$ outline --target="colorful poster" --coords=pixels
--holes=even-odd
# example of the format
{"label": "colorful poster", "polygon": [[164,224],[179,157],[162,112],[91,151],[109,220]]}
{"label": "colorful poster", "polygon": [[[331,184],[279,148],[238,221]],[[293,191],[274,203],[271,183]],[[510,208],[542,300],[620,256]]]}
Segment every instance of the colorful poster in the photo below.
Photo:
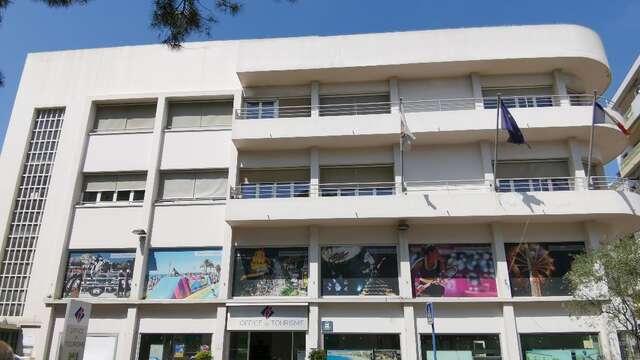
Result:
{"label": "colorful poster", "polygon": [[93,251],[73,251],[69,253],[63,287],[63,298],[88,298],[92,297],[105,298],[126,298],[130,296],[132,274],[135,261],[135,252]]}
{"label": "colorful poster", "polygon": [[233,296],[306,296],[308,281],[308,248],[241,248],[236,250],[233,292]]}
{"label": "colorful poster", "polygon": [[584,243],[522,243],[520,244],[505,244],[505,248],[509,273],[512,295],[517,296],[560,296],[569,294],[568,288],[563,276],[569,271],[574,257],[584,252]]}
{"label": "colorful poster", "polygon": [[327,350],[327,360],[371,360],[373,356],[373,350]]}
{"label": "colorful poster", "polygon": [[497,289],[495,275],[495,267],[490,244],[435,244],[433,245],[413,245],[409,247],[411,259],[411,274],[414,296],[419,297],[497,297]]}
{"label": "colorful poster", "polygon": [[328,295],[398,295],[398,270],[396,250],[396,246],[331,246],[322,248],[321,252],[322,260],[322,295]]}
{"label": "colorful poster", "polygon": [[147,272],[146,299],[210,299],[217,298],[219,294],[221,263],[221,249],[209,248],[202,248],[198,249],[154,249],[150,251]]}

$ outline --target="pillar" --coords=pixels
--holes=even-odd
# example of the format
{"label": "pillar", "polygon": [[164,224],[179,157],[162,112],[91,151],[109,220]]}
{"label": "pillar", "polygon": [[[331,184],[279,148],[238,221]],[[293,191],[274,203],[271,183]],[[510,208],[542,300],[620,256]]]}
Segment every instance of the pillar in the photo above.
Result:
{"label": "pillar", "polygon": [[566,80],[561,70],[557,69],[552,71],[553,82],[553,86],[555,95],[559,96],[560,102],[560,106],[570,106],[570,101],[566,85]]}
{"label": "pillar", "polygon": [[211,351],[213,359],[220,359],[224,360],[228,359],[229,354],[228,353],[229,336],[226,336],[226,328],[227,310],[226,306],[218,306],[217,309],[216,317],[213,334]]}
{"label": "pillar", "polygon": [[319,116],[320,94],[319,83],[318,81],[313,81],[311,84],[311,118],[316,120]]}
{"label": "pillar", "polygon": [[417,332],[415,313],[414,305],[406,304],[403,307],[404,318],[403,321],[403,327],[401,337],[401,358],[408,360],[419,360],[419,349],[418,345],[419,341],[419,336]]}
{"label": "pillar", "polygon": [[472,92],[474,100],[475,109],[480,110],[484,109],[483,96],[482,92],[482,88],[479,74],[475,73],[471,73],[470,76]]}
{"label": "pillar", "polygon": [[313,147],[310,151],[310,197],[318,197],[320,192],[319,185],[320,187],[320,181],[319,183],[320,177],[319,150],[317,147]]}
{"label": "pillar", "polygon": [[405,187],[403,176],[403,156],[402,152],[400,148],[400,144],[394,144],[393,147],[394,171],[394,175],[395,189],[396,194],[402,194],[404,190],[404,185]]}
{"label": "pillar", "polygon": [[394,77],[390,79],[389,80],[389,90],[391,106],[391,113],[393,114],[397,114],[400,112],[399,105],[400,100],[398,84],[398,79]]}

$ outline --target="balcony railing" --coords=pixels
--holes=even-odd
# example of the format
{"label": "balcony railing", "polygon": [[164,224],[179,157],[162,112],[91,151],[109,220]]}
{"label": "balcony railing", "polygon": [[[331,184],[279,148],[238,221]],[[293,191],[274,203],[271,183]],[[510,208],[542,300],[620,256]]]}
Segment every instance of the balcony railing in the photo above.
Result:
{"label": "balcony railing", "polygon": [[[258,111],[254,108],[240,108],[235,110],[236,120],[304,117],[310,117],[312,113],[316,111],[320,117],[329,116],[351,116],[375,114],[386,114],[391,113],[391,109],[401,104],[397,102],[374,102],[370,103],[325,104],[314,106],[309,105],[297,106],[281,106],[272,108],[268,111]],[[483,97],[479,98],[431,99],[402,101],[403,110],[408,113],[413,112],[431,112],[465,110],[486,109],[495,109],[497,105],[497,97]],[[510,108],[528,108],[555,107],[564,105],[571,106],[593,106],[593,95],[587,94],[574,94],[572,95],[546,95],[506,96],[502,98],[506,106]]]}
{"label": "balcony railing", "polygon": [[613,177],[593,176],[589,180],[585,177],[574,178],[568,177],[514,178],[492,180],[486,179],[422,181],[406,181],[403,187],[398,184],[391,182],[361,183],[338,183],[313,185],[308,182],[295,182],[243,184],[231,189],[231,198],[236,199],[290,198],[297,197],[343,197],[366,196],[385,196],[398,194],[399,189],[403,188],[405,193],[459,192],[498,192],[502,193],[549,192],[585,190],[606,190],[636,192],[640,192],[640,184],[638,180]]}

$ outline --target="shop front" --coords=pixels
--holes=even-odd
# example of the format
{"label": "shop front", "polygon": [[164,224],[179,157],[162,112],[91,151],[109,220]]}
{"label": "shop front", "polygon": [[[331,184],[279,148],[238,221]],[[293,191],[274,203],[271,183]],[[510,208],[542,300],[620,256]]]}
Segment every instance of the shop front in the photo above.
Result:
{"label": "shop front", "polygon": [[191,359],[199,352],[204,351],[209,351],[211,342],[211,334],[141,334],[140,339],[140,351],[138,359],[151,360],[167,360],[182,359],[186,360]]}
{"label": "shop front", "polygon": [[[436,336],[437,354],[438,359],[445,359],[490,360],[498,360],[502,359],[500,347],[500,340],[498,334],[487,334],[475,335],[466,334],[462,335],[440,335]],[[423,360],[434,360],[432,337],[431,334],[422,334],[420,337]]]}
{"label": "shop front", "polygon": [[269,305],[257,306],[230,306],[228,310],[227,329],[229,333],[229,360],[304,360],[306,352],[306,332],[308,328],[308,309],[305,303],[300,305],[284,306]]}
{"label": "shop front", "polygon": [[570,360],[585,360],[600,359],[601,353],[597,334],[563,334],[521,334],[521,346],[524,360],[542,360],[547,359]]}
{"label": "shop front", "polygon": [[327,352],[327,360],[360,360],[364,359],[381,360],[401,360],[400,349],[400,338],[399,334],[324,334],[324,348]]}

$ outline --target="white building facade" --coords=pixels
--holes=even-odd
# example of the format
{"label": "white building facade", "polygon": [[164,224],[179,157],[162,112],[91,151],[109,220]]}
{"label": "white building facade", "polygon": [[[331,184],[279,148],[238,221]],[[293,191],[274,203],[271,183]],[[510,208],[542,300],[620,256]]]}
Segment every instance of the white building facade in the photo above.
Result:
{"label": "white building facade", "polygon": [[[607,121],[595,124],[592,181],[586,179],[594,95],[609,87],[610,71],[600,38],[589,29],[571,25],[541,25],[318,37],[189,43],[179,52],[157,45],[30,54],[26,61],[0,161],[0,215],[3,240],[0,279],[1,334],[23,354],[36,359],[56,359],[68,300],[75,298],[93,303],[84,359],[187,359],[201,349],[210,349],[214,359],[302,359],[314,348],[326,349],[330,357],[432,359],[431,326],[426,323],[425,303],[433,302],[439,359],[519,359],[543,357],[621,359],[616,330],[600,315],[574,316],[563,278],[573,257],[638,228],[640,199],[628,181],[605,179],[601,167],[626,149],[626,137]],[[511,145],[502,129],[494,163],[496,96],[500,95],[522,129],[528,145]],[[401,115],[416,138],[409,149],[400,147]]]}

